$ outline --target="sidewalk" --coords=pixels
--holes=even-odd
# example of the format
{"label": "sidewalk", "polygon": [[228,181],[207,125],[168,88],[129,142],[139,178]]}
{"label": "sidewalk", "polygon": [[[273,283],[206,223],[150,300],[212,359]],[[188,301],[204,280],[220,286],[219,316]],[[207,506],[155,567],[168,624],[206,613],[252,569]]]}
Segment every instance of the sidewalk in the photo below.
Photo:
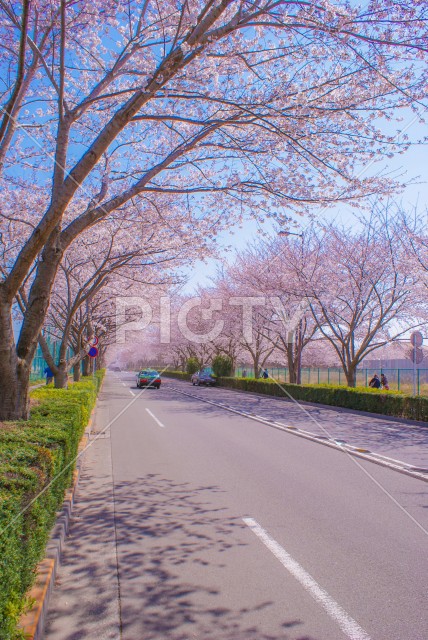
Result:
{"label": "sidewalk", "polygon": [[109,429],[94,441],[97,434],[108,424],[109,416],[106,393],[101,391],[90,439],[91,444],[84,455],[80,480],[76,492],[73,512],[70,523],[70,531],[65,544],[57,579],[50,601],[44,638],[48,640],[120,640],[120,621],[118,587],[111,450]]}

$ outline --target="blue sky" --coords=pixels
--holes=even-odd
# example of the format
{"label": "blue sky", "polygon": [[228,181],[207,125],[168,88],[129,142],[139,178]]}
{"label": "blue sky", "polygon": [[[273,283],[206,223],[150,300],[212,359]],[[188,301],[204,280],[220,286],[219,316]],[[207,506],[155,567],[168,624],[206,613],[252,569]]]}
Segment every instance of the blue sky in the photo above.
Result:
{"label": "blue sky", "polygon": [[[428,145],[416,144],[406,152],[393,158],[386,162],[377,164],[366,172],[377,173],[382,169],[393,172],[394,176],[400,176],[400,181],[407,185],[402,192],[396,195],[395,200],[411,211],[416,205],[421,212],[428,207]],[[218,266],[232,254],[224,251],[224,259],[217,260],[211,259],[204,263],[199,260],[189,271],[189,280],[183,289],[184,293],[192,293],[197,285],[203,285],[209,283],[209,279],[214,275]],[[247,221],[242,229],[236,227],[232,229],[232,233],[223,233],[219,239],[219,246],[224,247],[231,246],[241,249],[249,242],[258,237],[258,224],[254,221]],[[318,212],[319,219],[328,220],[334,219],[348,225],[356,224],[356,209],[342,203],[336,207]],[[408,131],[411,137],[421,137],[426,134],[421,125],[415,123]],[[265,222],[262,227],[265,232],[275,233],[273,223]],[[305,218],[296,218],[297,224],[303,228],[309,221]],[[318,211],[314,209],[314,215]]]}

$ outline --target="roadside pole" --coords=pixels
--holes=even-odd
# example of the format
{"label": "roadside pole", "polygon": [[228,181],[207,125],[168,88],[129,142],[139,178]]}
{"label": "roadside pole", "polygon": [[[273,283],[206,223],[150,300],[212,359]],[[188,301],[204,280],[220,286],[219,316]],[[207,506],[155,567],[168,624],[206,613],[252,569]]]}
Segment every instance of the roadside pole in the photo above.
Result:
{"label": "roadside pole", "polygon": [[[421,348],[423,341],[423,337],[421,331],[414,331],[410,337],[410,341],[413,347],[412,355],[413,365],[413,396],[419,395],[419,384],[417,384],[417,366],[423,359],[423,352]],[[419,382],[419,375],[418,380]]]}
{"label": "roadside pole", "polygon": [[416,393],[416,342],[414,343],[413,352],[413,394],[415,397]]}
{"label": "roadside pole", "polygon": [[88,356],[92,359],[92,372],[93,378],[95,378],[96,366],[96,362],[98,354],[98,349],[96,345],[98,344],[98,337],[94,335],[93,342],[93,343],[88,352]]}

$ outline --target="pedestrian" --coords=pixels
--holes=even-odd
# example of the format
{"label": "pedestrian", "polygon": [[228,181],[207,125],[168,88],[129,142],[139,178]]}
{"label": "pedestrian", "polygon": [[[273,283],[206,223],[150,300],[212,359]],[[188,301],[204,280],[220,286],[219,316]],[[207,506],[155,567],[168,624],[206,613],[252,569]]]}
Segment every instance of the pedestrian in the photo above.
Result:
{"label": "pedestrian", "polygon": [[371,379],[369,383],[369,387],[376,388],[378,388],[377,389],[381,387],[381,382],[377,374],[374,374],[373,378]]}
{"label": "pedestrian", "polygon": [[389,386],[388,381],[385,375],[385,374],[382,373],[381,376],[381,384],[383,389],[389,390]]}
{"label": "pedestrian", "polygon": [[247,377],[247,373],[246,369],[243,369],[242,374],[242,376],[243,378]]}
{"label": "pedestrian", "polygon": [[262,370],[262,375],[263,379],[267,379],[269,376],[268,370],[266,368]]}
{"label": "pedestrian", "polygon": [[45,371],[44,369],[44,374],[46,378],[46,385],[47,385],[53,382],[54,375],[52,371],[49,366],[46,366]]}

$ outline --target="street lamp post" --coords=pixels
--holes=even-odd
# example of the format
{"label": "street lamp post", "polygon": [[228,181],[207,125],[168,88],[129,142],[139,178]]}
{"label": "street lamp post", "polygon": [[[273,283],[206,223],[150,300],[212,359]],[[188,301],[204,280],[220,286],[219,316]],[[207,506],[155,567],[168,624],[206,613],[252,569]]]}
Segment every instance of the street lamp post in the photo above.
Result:
{"label": "street lamp post", "polygon": [[419,384],[419,373],[417,373],[417,367],[423,359],[423,353],[421,349],[424,340],[421,331],[414,331],[408,339],[404,339],[396,338],[390,342],[410,342],[412,346],[411,358],[413,362],[413,396],[419,395],[420,391]]}
{"label": "street lamp post", "polygon": [[[302,317],[299,321],[298,326],[296,331],[297,343],[297,360],[296,383],[301,385],[301,356],[303,340],[303,322]],[[303,271],[304,253],[304,232],[298,233],[285,230],[278,231],[278,235],[285,236],[289,236],[291,235],[299,237],[301,240],[301,268]]]}

